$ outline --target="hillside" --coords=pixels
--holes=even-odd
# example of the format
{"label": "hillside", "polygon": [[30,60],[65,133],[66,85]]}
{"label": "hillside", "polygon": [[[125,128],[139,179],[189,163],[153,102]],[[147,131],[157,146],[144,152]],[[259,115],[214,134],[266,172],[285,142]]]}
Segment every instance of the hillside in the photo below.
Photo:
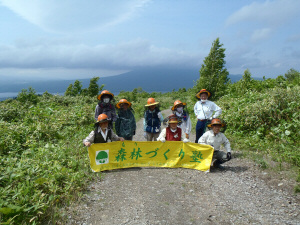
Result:
{"label": "hillside", "polygon": [[[107,77],[100,77],[99,85],[105,84],[105,88],[116,94],[122,90],[125,91],[131,91],[135,88],[139,87],[148,92],[168,92],[174,89],[177,90],[183,87],[187,89],[193,87],[194,83],[199,77],[199,71],[196,69],[170,69],[151,68],[147,69],[131,71],[126,73]],[[8,92],[15,93],[15,95],[23,89],[26,89],[31,86],[36,92],[41,93],[47,91],[50,93],[64,93],[68,86],[76,80],[50,80],[28,81],[25,80],[21,81],[13,81],[7,77],[2,77],[0,84],[0,93],[4,93]],[[242,78],[242,75],[228,75],[232,82],[236,82]],[[82,82],[83,88],[88,87],[91,78],[87,79],[77,79]],[[253,78],[259,80],[261,78]]]}

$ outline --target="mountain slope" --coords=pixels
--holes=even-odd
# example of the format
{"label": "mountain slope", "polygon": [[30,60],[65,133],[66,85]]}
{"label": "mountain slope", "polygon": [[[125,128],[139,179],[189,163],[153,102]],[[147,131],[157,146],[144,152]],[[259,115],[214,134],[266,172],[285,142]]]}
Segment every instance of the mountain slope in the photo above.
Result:
{"label": "mountain slope", "polygon": [[[100,77],[99,85],[105,84],[105,89],[109,90],[114,93],[117,93],[121,91],[131,91],[135,88],[141,87],[144,90],[148,92],[167,92],[181,88],[189,88],[193,87],[194,83],[199,77],[199,73],[198,69],[173,69],[150,68],[146,69],[137,70],[118,75],[106,77]],[[75,80],[48,80],[43,81],[39,80],[40,81],[25,81],[17,83],[11,81],[1,82],[0,87],[0,93],[9,92],[19,92],[23,89],[30,87],[34,88],[38,92],[43,92],[47,91],[50,93],[64,93],[68,86],[74,83]],[[232,82],[235,82],[243,77],[241,75],[228,75]],[[82,82],[83,88],[89,87],[90,78],[88,79],[77,79]]]}

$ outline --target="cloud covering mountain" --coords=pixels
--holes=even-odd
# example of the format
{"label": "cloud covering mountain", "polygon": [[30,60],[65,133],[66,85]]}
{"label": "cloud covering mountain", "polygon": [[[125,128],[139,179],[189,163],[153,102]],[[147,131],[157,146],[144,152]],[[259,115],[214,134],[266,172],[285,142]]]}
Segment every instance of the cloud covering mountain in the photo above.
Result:
{"label": "cloud covering mountain", "polygon": [[275,77],[284,73],[291,68],[300,69],[300,30],[300,0],[252,0],[240,1],[236,0],[225,2],[216,0],[208,1],[189,0],[185,1],[120,0],[104,1],[99,0],[83,1],[33,0],[23,1],[0,0],[0,29],[2,30],[0,38],[0,76],[11,76],[17,79],[21,77],[31,79],[81,79],[93,76],[108,76],[149,67],[160,67],[181,69],[193,67],[200,68],[204,58],[208,55],[213,41],[218,37],[226,49],[226,67],[231,74],[242,74],[247,67],[254,76]]}

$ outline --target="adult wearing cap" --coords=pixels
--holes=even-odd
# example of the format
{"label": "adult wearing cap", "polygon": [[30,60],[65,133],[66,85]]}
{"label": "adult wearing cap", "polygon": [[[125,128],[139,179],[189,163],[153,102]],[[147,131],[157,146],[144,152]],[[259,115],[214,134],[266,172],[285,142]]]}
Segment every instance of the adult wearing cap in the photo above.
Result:
{"label": "adult wearing cap", "polygon": [[156,102],[154,98],[150,97],[152,98],[148,98],[147,103],[145,106],[144,121],[143,120],[144,128],[144,136],[147,140],[148,141],[152,141],[152,140],[156,141],[161,131],[161,123],[163,120],[163,116],[159,108],[159,102]]}
{"label": "adult wearing cap", "polygon": [[135,136],[136,127],[136,123],[132,108],[131,107],[132,104],[128,101],[125,99],[121,99],[116,105],[117,110],[118,114],[117,121],[116,119],[115,125],[116,133],[117,135],[122,137],[126,140],[132,140],[133,136],[134,134]]}
{"label": "adult wearing cap", "polygon": [[180,127],[178,127],[178,117],[175,115],[173,114],[168,117],[168,127],[164,128],[157,139],[157,140],[162,142],[169,141],[178,141],[189,142],[188,138],[183,138],[182,133],[182,131]]}
{"label": "adult wearing cap", "polygon": [[112,130],[113,126],[113,122],[115,122],[117,118],[116,111],[113,103],[112,103],[114,100],[114,95],[110,92],[106,90],[103,90],[97,97],[97,98],[99,101],[95,109],[95,120],[97,121],[99,115],[101,114],[105,114],[108,116],[109,122],[109,126]]}
{"label": "adult wearing cap", "polygon": [[[229,140],[228,140],[224,134],[220,132],[221,128],[225,126],[226,125],[220,121],[222,120],[218,119],[213,119],[211,123],[207,126],[212,128],[212,130],[210,130],[204,133],[200,138],[198,142],[200,144],[205,144],[210,145],[214,147],[213,160],[215,160],[212,165],[216,168],[218,168],[223,170],[225,168],[224,167],[220,165],[231,159],[231,149]],[[224,152],[220,150],[220,146],[223,144],[227,152],[227,153]]]}
{"label": "adult wearing cap", "polygon": [[95,124],[95,130],[91,131],[91,133],[83,140],[83,144],[88,147],[89,146],[93,143],[105,143],[115,141],[124,141],[124,138],[122,137],[117,136],[113,131],[113,130],[108,127],[109,121],[108,116],[105,114],[100,114],[97,119],[97,121]]}
{"label": "adult wearing cap", "polygon": [[221,108],[218,106],[213,102],[208,100],[208,99],[211,95],[211,93],[205,89],[201,89],[196,95],[197,100],[198,99],[194,107],[194,112],[197,118],[196,131],[196,138],[195,143],[197,143],[199,139],[203,134],[205,131],[208,120],[219,117],[222,112]]}
{"label": "adult wearing cap", "polygon": [[171,108],[172,112],[178,119],[178,127],[180,127],[181,128],[183,133],[184,133],[185,138],[189,139],[189,135],[192,127],[190,118],[188,113],[185,109],[186,105],[186,103],[179,101],[181,100],[176,100],[174,103],[173,107]]}

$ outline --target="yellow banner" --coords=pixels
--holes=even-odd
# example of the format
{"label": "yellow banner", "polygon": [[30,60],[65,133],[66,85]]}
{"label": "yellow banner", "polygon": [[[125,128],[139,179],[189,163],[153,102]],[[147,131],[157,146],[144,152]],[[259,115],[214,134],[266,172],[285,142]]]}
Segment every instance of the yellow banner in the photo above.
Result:
{"label": "yellow banner", "polygon": [[143,141],[145,142],[126,141],[122,142],[118,141],[118,142],[95,144],[91,145],[88,149],[91,167],[94,172],[123,168],[136,167],[167,167],[176,168],[180,167],[205,171],[209,171],[214,150],[212,146],[193,143],[184,143],[181,141],[167,141],[163,143],[159,141],[151,142]]}

